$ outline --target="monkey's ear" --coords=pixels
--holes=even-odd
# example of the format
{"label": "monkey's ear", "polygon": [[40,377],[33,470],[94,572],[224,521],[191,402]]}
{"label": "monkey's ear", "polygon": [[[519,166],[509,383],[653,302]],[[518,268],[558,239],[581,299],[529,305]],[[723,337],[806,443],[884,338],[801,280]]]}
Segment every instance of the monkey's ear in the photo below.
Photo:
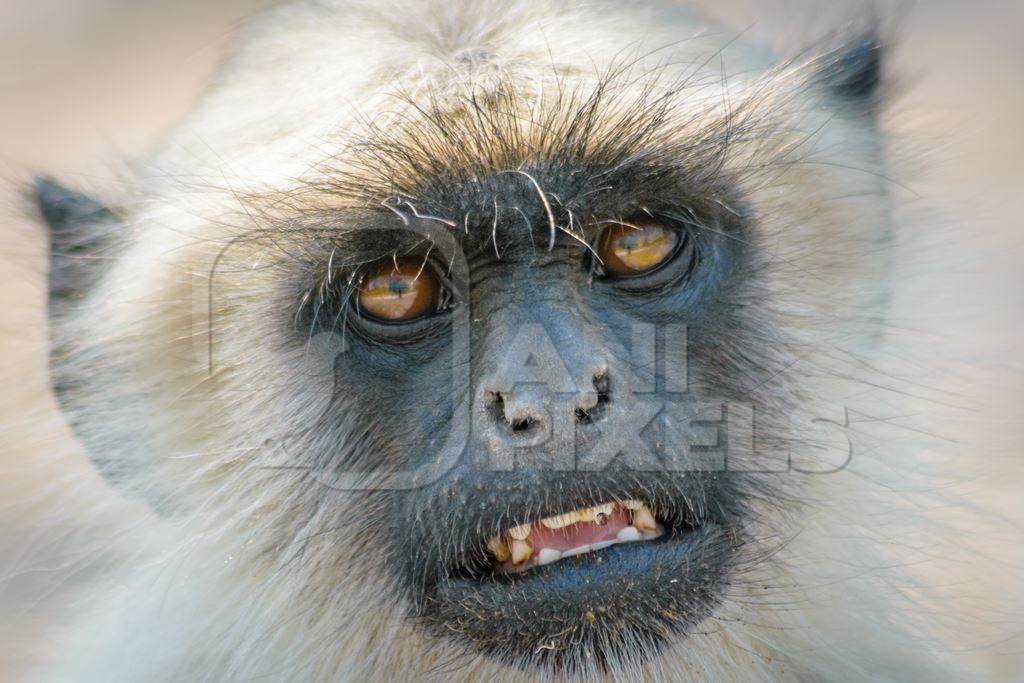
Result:
{"label": "monkey's ear", "polygon": [[826,56],[818,74],[818,81],[838,96],[850,100],[873,104],[882,79],[885,49],[881,40],[877,33],[872,31],[846,43]]}
{"label": "monkey's ear", "polygon": [[38,176],[33,180],[32,195],[49,230],[50,244],[49,299],[51,308],[81,298],[95,282],[103,265],[105,253],[112,247],[112,229],[119,219],[114,212],[90,197],[67,188],[50,178]]}
{"label": "monkey's ear", "polygon": [[[123,231],[123,222],[116,213],[91,197],[67,188],[49,177],[35,177],[28,193],[49,230],[50,259],[49,282],[49,312],[51,319],[61,317],[68,312],[95,287],[105,270],[118,237]],[[99,399],[92,401],[96,378],[96,367],[79,367],[66,361],[82,343],[81,336],[51,333],[51,381],[54,394],[70,425],[85,447],[86,452],[100,473],[111,483],[118,484],[127,479],[126,459],[108,456],[115,449],[90,427],[90,416],[85,409],[96,409],[101,403]],[[83,407],[80,399],[90,397],[90,405]]]}

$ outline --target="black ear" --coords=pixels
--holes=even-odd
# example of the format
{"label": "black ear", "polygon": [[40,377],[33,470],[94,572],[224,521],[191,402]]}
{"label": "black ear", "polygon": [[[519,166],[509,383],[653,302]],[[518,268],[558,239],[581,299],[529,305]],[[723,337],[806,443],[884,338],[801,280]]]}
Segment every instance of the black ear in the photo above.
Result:
{"label": "black ear", "polygon": [[819,81],[839,96],[853,100],[873,101],[882,79],[883,58],[885,50],[879,37],[872,33],[854,39],[828,55],[819,75]]}
{"label": "black ear", "polygon": [[51,308],[82,297],[99,276],[112,245],[113,229],[118,222],[115,213],[90,197],[67,188],[50,178],[35,177],[32,190],[33,197],[50,231],[50,249],[49,298]]}
{"label": "black ear", "polygon": [[[50,256],[49,289],[49,311],[51,318],[59,318],[92,290],[110,262],[124,224],[115,213],[91,197],[67,188],[47,177],[35,177],[29,191],[30,197],[49,229]],[[98,368],[105,364],[93,340],[59,333],[51,338],[50,351],[52,387],[69,423],[84,445],[87,453],[101,474],[114,484],[126,479],[124,459],[110,456],[117,447],[92,426],[90,410],[100,413],[109,409],[94,394]],[[78,365],[68,360],[84,350],[91,355],[89,363]]]}

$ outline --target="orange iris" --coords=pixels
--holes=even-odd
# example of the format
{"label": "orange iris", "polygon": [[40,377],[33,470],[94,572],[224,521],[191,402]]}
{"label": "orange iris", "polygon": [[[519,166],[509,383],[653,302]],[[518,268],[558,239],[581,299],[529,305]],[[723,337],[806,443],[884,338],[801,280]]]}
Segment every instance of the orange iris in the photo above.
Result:
{"label": "orange iris", "polygon": [[437,277],[421,258],[403,257],[396,260],[385,260],[367,270],[360,282],[358,294],[358,305],[361,312],[378,319],[391,322],[410,321],[437,310],[440,301],[441,287]]}
{"label": "orange iris", "polygon": [[616,224],[605,229],[598,242],[597,253],[603,264],[604,271],[611,275],[625,276],[640,274],[651,270],[666,262],[674,253],[679,241],[677,232],[654,223],[632,225]]}

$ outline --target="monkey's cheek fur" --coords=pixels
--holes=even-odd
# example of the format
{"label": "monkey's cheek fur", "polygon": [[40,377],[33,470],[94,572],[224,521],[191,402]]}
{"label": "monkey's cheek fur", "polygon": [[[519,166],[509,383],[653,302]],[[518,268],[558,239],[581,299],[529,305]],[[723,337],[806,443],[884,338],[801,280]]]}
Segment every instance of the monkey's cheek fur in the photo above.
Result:
{"label": "monkey's cheek fur", "polygon": [[665,642],[681,637],[712,613],[727,581],[732,546],[722,528],[712,523],[695,529],[671,528],[656,540],[618,545],[517,573],[496,573],[470,578],[445,578],[427,590],[420,616],[439,636],[463,640],[468,649],[520,668],[542,667],[569,673],[612,669],[617,662],[642,660],[655,655]]}

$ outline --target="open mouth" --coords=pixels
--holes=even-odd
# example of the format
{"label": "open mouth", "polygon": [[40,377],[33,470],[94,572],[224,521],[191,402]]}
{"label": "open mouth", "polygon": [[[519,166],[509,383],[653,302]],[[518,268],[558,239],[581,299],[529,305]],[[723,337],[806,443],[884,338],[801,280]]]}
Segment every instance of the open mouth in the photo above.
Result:
{"label": "open mouth", "polygon": [[510,528],[488,540],[487,547],[494,560],[495,573],[518,573],[532,568],[551,564],[567,558],[600,551],[615,545],[655,540],[665,533],[664,527],[658,522],[654,513],[646,504],[636,500],[625,500],[579,509]]}
{"label": "open mouth", "polygon": [[[518,668],[582,673],[608,669],[616,660],[653,657],[664,643],[689,632],[712,613],[728,580],[730,559],[738,538],[731,519],[701,505],[699,516],[690,505],[713,491],[716,500],[727,501],[726,494],[702,481],[699,490],[691,479],[659,480],[679,489],[658,492],[646,501],[641,491],[609,491],[603,501],[592,496],[600,483],[613,490],[605,481],[591,481],[590,491],[563,489],[564,507],[523,514],[508,522],[509,508],[501,509],[492,498],[466,503],[482,512],[454,533],[474,539],[454,553],[443,537],[437,553],[445,568],[439,576],[412,579],[423,589],[417,615],[438,637],[460,641],[467,653],[482,654]],[[538,501],[519,501],[522,508],[538,510]]]}

